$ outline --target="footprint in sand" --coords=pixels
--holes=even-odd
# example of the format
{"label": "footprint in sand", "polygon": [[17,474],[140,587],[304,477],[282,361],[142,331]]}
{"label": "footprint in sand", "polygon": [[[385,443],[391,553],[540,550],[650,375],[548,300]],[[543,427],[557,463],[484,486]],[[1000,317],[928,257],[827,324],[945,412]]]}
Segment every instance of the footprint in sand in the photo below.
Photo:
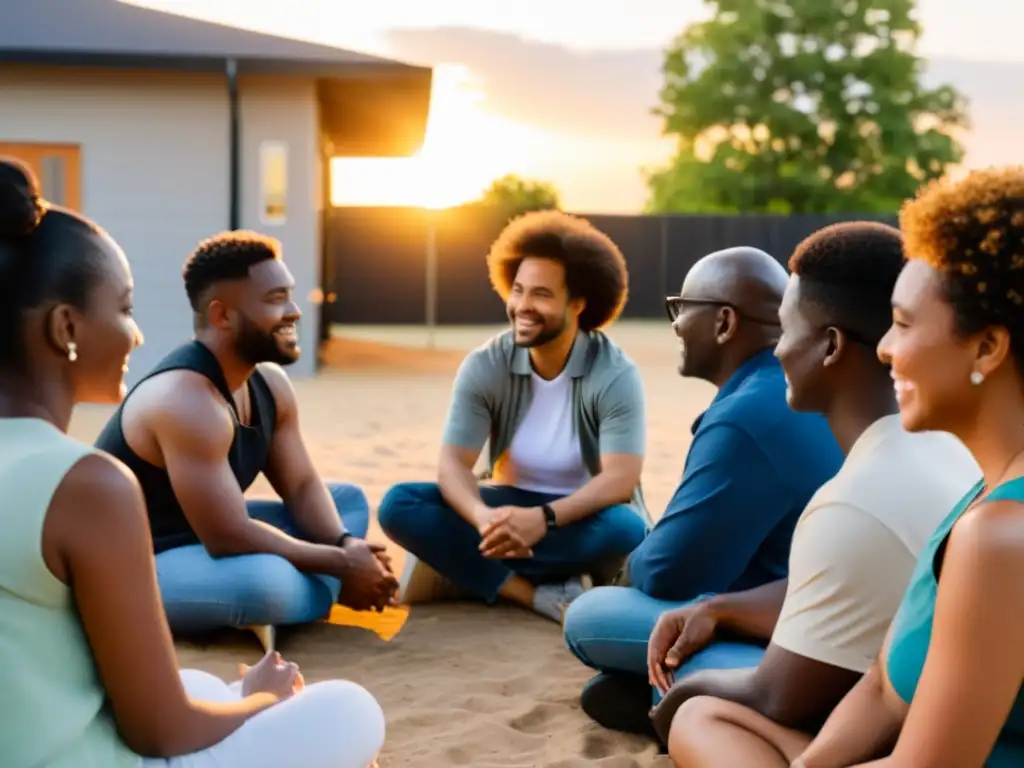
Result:
{"label": "footprint in sand", "polygon": [[528,734],[547,733],[549,724],[560,713],[560,708],[551,704],[541,704],[534,707],[524,714],[513,719],[509,723],[510,727],[517,731]]}

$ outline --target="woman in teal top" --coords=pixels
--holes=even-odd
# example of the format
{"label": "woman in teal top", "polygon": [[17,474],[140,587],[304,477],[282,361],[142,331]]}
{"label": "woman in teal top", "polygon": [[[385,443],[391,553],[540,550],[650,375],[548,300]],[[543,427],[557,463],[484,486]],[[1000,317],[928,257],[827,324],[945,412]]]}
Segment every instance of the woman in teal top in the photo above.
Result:
{"label": "woman in teal top", "polygon": [[151,541],[139,484],[120,463],[65,434],[76,402],[117,403],[124,395],[124,370],[129,355],[142,340],[131,314],[132,282],[126,259],[111,237],[82,216],[44,203],[32,174],[19,162],[0,159],[0,632],[0,764],[5,768],[206,768],[218,766],[293,766],[297,768],[366,768],[384,741],[384,716],[371,694],[355,684],[334,680],[305,687],[295,666],[270,653],[233,688],[205,673],[187,669],[179,675],[168,625],[159,599]]}
{"label": "woman in teal top", "polygon": [[894,322],[879,348],[881,359],[890,361],[903,424],[910,431],[939,430],[954,433],[969,448],[983,470],[983,479],[946,518],[922,553],[877,664],[843,700],[810,746],[791,765],[796,766],[875,766],[879,768],[1006,768],[1024,765],[1024,375],[1024,167],[974,172],[958,183],[932,183],[900,212],[909,261],[893,293]]}

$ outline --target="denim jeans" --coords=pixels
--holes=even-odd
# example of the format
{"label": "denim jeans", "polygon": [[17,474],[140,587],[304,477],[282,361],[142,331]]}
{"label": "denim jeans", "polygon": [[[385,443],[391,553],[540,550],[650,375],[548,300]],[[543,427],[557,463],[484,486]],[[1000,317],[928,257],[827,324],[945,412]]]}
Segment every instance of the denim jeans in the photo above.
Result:
{"label": "denim jeans", "polygon": [[[212,558],[201,543],[164,551],[156,556],[157,577],[168,620],[173,632],[198,633],[225,627],[244,627],[258,625],[284,625],[308,623],[327,616],[340,591],[340,580],[326,575],[300,572],[284,558],[270,554],[251,554]],[[344,526],[356,537],[366,537],[369,519],[369,506],[362,490],[350,484],[329,484],[328,488]],[[254,500],[247,502],[249,516],[276,527],[297,538],[303,537],[282,501]]]}
{"label": "denim jeans", "polygon": [[[599,587],[584,594],[571,603],[565,615],[563,626],[565,642],[572,653],[585,665],[600,672],[623,673],[647,677],[647,645],[656,623],[662,612],[687,604],[655,599],[632,587]],[[751,667],[758,665],[765,650],[761,646],[740,642],[717,642],[686,660],[675,673],[677,678],[700,670]]]}
{"label": "denim jeans", "polygon": [[[535,583],[563,580],[596,570],[604,570],[625,558],[643,539],[647,532],[647,525],[630,504],[608,507],[587,518],[550,531],[533,548],[533,558],[496,560],[483,557],[478,550],[481,539],[478,531],[446,503],[436,483],[404,483],[392,487],[382,500],[378,513],[379,523],[389,538],[464,590],[489,602],[496,601],[501,587],[515,573]],[[484,486],[479,489],[483,500],[490,507],[510,506],[533,507],[554,501],[560,497],[504,486]]]}

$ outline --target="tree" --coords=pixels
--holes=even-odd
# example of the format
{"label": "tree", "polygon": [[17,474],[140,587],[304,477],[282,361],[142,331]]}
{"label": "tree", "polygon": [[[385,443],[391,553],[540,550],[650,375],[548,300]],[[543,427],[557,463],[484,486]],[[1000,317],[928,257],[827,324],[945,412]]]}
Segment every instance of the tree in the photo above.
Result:
{"label": "tree", "polygon": [[947,84],[930,90],[920,83],[924,61],[914,53],[921,30],[914,17],[914,0],[704,0],[712,9],[710,20],[688,27],[667,50],[663,64],[664,84],[655,113],[662,117],[664,134],[677,137],[677,153],[667,166],[648,174],[648,212],[892,212],[922,184],[963,160],[963,149],[955,134],[968,126],[965,99]]}
{"label": "tree", "polygon": [[560,207],[559,195],[555,187],[547,182],[528,180],[509,174],[494,181],[484,193],[479,202],[483,205],[498,208],[510,219],[523,213],[536,210],[555,209]]}

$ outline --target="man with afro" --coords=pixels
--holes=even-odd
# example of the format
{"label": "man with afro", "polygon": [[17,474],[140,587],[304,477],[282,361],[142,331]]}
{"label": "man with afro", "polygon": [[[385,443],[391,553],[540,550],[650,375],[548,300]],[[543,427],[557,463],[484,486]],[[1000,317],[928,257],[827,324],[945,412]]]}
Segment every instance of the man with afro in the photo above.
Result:
{"label": "man with afro", "polygon": [[[487,259],[492,285],[506,305],[511,328],[468,355],[456,375],[435,483],[401,483],[391,488],[381,503],[378,520],[386,534],[409,552],[398,598],[407,604],[450,597],[470,597],[494,603],[500,596],[558,622],[567,606],[587,588],[592,578],[606,578],[620,570],[626,556],[644,539],[650,523],[639,488],[646,440],[643,386],[636,366],[602,330],[618,317],[627,299],[627,272],[623,256],[611,240],[585,220],[555,210],[528,213],[512,221],[494,242]],[[472,470],[489,440],[490,483],[481,485]]]}

